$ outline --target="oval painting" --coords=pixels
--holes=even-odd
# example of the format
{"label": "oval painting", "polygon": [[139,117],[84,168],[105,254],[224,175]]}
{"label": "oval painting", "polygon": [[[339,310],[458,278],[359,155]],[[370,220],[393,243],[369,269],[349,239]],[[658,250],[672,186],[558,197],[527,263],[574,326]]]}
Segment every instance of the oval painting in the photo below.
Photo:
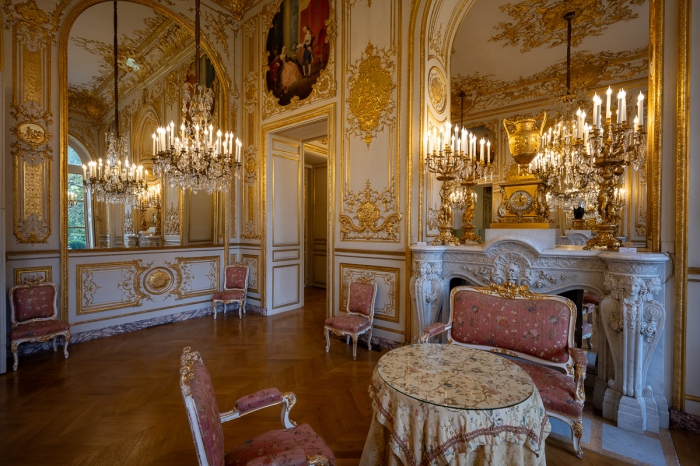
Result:
{"label": "oval painting", "polygon": [[266,48],[269,69],[267,73],[267,89],[277,98],[280,105],[284,106],[289,104],[293,97],[298,97],[301,101],[310,95],[318,78],[327,65],[329,58],[329,45],[326,41],[327,33],[325,24],[330,14],[329,0],[283,0],[268,32]]}

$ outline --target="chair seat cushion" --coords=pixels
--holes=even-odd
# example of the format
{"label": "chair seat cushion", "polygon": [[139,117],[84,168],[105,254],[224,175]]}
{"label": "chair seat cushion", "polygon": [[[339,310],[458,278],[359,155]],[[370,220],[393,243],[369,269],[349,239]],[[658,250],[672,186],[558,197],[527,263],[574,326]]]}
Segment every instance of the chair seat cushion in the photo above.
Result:
{"label": "chair seat cushion", "polygon": [[236,300],[241,300],[245,298],[246,294],[244,290],[227,290],[219,292],[214,294],[213,300],[227,301]]}
{"label": "chair seat cushion", "polygon": [[562,414],[571,418],[580,418],[582,414],[583,405],[575,400],[575,383],[573,378],[561,373],[556,370],[546,366],[538,365],[516,360],[512,360],[528,373],[533,380],[539,392],[546,410]]}
{"label": "chair seat cushion", "polygon": [[70,326],[68,323],[55,320],[50,320],[48,321],[39,321],[18,325],[11,333],[11,340],[39,337],[62,332],[69,330]]}
{"label": "chair seat cushion", "polygon": [[583,322],[582,325],[582,330],[583,338],[591,337],[592,333],[592,323],[587,322]]}
{"label": "chair seat cushion", "polygon": [[333,466],[335,463],[335,458],[332,451],[319,435],[307,424],[288,429],[273,430],[260,435],[243,443],[227,454],[225,458],[225,464],[231,466],[245,466],[257,458],[286,452],[293,457],[298,457],[296,450],[302,449],[307,456],[323,455],[328,458]]}
{"label": "chair seat cushion", "polygon": [[352,332],[356,333],[366,329],[370,326],[370,321],[366,318],[355,315],[343,315],[329,318],[325,320],[325,326],[333,328],[337,330]]}

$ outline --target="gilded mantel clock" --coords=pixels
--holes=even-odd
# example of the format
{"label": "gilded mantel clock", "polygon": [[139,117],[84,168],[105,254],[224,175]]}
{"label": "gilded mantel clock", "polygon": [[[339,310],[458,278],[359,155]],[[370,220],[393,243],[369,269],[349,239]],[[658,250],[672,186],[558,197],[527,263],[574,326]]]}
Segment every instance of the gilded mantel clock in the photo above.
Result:
{"label": "gilded mantel clock", "polygon": [[[529,171],[529,165],[539,150],[542,133],[546,119],[546,112],[538,118],[530,118],[514,121],[504,120],[504,124],[509,140],[509,149],[516,163],[513,167],[513,172],[508,174],[505,181],[499,184],[501,197],[501,203],[498,209],[495,220],[490,226],[494,228],[550,228],[549,211],[544,182]],[[535,124],[540,118],[541,122],[538,129]]]}

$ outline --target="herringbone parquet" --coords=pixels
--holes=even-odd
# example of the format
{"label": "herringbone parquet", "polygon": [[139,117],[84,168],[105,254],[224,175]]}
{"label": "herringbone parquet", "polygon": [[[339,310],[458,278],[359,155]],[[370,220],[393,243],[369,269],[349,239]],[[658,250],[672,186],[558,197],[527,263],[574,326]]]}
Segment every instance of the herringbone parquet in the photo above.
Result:
{"label": "herringbone parquet", "polygon": [[[357,361],[352,360],[350,347],[337,340],[332,341],[330,353],[326,353],[322,327],[325,316],[325,295],[322,290],[307,290],[305,308],[267,318],[249,314],[239,321],[237,313],[229,312],[215,320],[209,316],[70,346],[70,359],[64,360],[61,352],[46,352],[21,357],[18,372],[0,376],[0,464],[8,466],[21,464],[104,465],[194,465],[196,458],[179,388],[179,358],[184,345],[200,352],[212,376],[221,412],[230,409],[238,397],[272,386],[297,393],[298,403],[291,412],[291,418],[299,423],[309,423],[334,450],[339,466],[358,464],[371,419],[372,411],[367,389],[374,366],[383,353],[359,348]],[[226,450],[266,430],[280,428],[279,409],[270,408],[224,424]],[[573,456],[571,444],[553,439],[547,439],[547,464],[569,466],[573,464],[620,464],[619,461],[585,450],[583,462]]]}

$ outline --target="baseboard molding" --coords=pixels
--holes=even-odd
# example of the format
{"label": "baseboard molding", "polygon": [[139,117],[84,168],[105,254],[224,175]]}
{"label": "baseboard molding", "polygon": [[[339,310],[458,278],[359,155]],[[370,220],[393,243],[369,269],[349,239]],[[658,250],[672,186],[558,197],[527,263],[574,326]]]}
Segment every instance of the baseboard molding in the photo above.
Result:
{"label": "baseboard molding", "polygon": [[684,430],[695,433],[700,433],[700,416],[695,415],[670,408],[670,427],[673,428]]}

